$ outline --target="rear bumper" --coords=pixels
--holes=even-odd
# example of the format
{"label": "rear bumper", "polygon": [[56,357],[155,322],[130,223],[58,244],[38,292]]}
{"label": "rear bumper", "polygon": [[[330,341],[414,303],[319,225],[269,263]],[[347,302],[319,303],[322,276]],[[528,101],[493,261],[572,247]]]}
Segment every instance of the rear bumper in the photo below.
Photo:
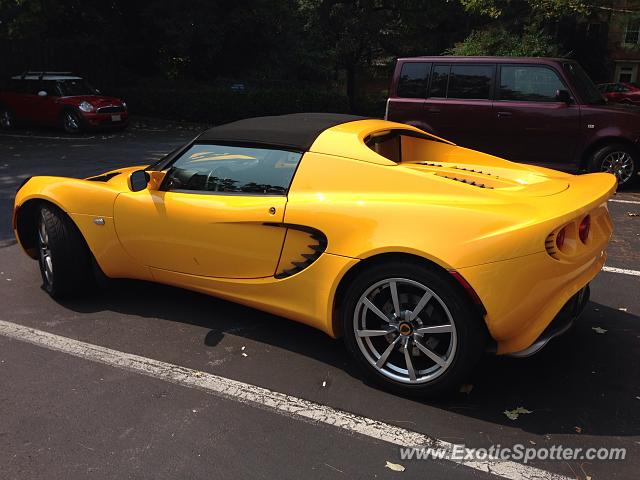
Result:
{"label": "rear bumper", "polygon": [[574,249],[561,256],[552,251],[545,251],[508,260],[487,263],[458,270],[478,295],[486,311],[485,321],[490,334],[495,341],[497,354],[510,354],[526,351],[554,329],[547,331],[549,326],[572,298],[587,286],[603,267],[606,259],[605,250],[612,232],[612,226],[605,203],[591,211],[591,233],[586,244],[577,245],[580,240],[573,238]]}
{"label": "rear bumper", "polygon": [[557,315],[533,344],[529,347],[523,350],[509,354],[509,356],[520,358],[528,357],[537,353],[552,339],[563,334],[570,329],[576,319],[580,316],[589,300],[590,294],[590,289],[588,284],[580,290],[565,304]]}

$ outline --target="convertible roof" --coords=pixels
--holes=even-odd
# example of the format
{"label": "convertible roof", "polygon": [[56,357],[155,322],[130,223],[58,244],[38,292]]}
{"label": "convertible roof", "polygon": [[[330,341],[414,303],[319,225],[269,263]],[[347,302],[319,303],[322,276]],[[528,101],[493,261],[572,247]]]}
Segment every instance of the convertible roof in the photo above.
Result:
{"label": "convertible roof", "polygon": [[366,119],[364,117],[342,114],[320,113],[298,113],[285,115],[258,117],[241,120],[212,128],[204,132],[198,137],[197,142],[206,142],[276,148],[301,151],[307,151],[322,132],[336,125]]}

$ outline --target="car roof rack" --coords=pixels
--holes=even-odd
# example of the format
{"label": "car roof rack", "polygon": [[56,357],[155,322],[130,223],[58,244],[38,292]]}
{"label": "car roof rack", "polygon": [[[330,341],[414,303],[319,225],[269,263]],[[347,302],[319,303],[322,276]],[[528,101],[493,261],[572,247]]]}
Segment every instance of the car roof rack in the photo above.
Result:
{"label": "car roof rack", "polygon": [[38,76],[41,81],[45,75],[73,75],[73,72],[63,71],[23,71],[21,75],[20,75],[22,80],[24,80],[27,75],[31,75]]}

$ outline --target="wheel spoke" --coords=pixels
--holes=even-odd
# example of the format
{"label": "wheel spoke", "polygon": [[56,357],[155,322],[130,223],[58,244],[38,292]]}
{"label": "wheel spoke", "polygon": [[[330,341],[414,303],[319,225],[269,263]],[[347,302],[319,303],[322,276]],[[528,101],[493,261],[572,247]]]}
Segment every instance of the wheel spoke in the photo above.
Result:
{"label": "wheel spoke", "polygon": [[415,343],[419,350],[423,352],[423,353],[437,364],[442,367],[444,367],[446,363],[444,359],[443,359],[434,352],[433,352],[423,345],[416,341]]}
{"label": "wheel spoke", "polygon": [[386,335],[395,331],[394,327],[389,329],[383,330],[357,330],[357,335],[360,337],[371,337],[382,336]]}
{"label": "wheel spoke", "polygon": [[389,356],[390,355],[397,344],[401,337],[399,335],[387,348],[382,354],[378,360],[377,359],[376,366],[378,368],[382,368],[386,362]]}
{"label": "wheel spoke", "polygon": [[362,301],[372,312],[387,323],[389,323],[390,319],[377,307],[367,298],[365,296]]}
{"label": "wheel spoke", "polygon": [[411,359],[409,343],[408,337],[404,343],[403,347],[406,366],[409,376],[410,380],[414,383],[416,380],[416,375],[414,367]]}
{"label": "wheel spoke", "polygon": [[400,318],[400,308],[399,303],[397,286],[397,282],[391,280],[390,284],[390,288],[394,311],[396,318]]}
{"label": "wheel spoke", "polygon": [[417,317],[433,296],[431,292],[425,292],[424,294],[416,306],[413,310],[410,315],[409,321],[413,321]]}
{"label": "wheel spoke", "polygon": [[422,334],[445,333],[453,333],[453,325],[437,325],[435,326],[431,326],[423,327],[416,329],[416,333]]}

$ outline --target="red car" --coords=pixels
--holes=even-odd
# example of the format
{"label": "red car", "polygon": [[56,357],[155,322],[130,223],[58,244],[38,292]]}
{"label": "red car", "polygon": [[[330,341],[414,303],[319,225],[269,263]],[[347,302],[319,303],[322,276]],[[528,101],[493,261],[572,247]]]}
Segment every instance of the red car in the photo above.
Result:
{"label": "red car", "polygon": [[604,97],[611,102],[618,102],[636,104],[640,105],[640,87],[631,83],[607,83],[603,84],[599,84],[598,88]]}
{"label": "red car", "polygon": [[625,187],[637,180],[640,169],[640,109],[630,105],[608,102],[577,62],[561,58],[486,57],[439,56],[398,59],[391,83],[386,119],[406,123],[466,147],[518,162],[536,164],[561,170],[598,172],[603,171],[615,174],[621,187]]}
{"label": "red car", "polygon": [[102,95],[84,79],[69,73],[53,72],[26,72],[10,78],[5,89],[0,91],[0,127],[8,129],[19,123],[26,123],[62,127],[67,133],[74,133],[93,128],[126,128],[128,121],[127,104],[120,99]]}

